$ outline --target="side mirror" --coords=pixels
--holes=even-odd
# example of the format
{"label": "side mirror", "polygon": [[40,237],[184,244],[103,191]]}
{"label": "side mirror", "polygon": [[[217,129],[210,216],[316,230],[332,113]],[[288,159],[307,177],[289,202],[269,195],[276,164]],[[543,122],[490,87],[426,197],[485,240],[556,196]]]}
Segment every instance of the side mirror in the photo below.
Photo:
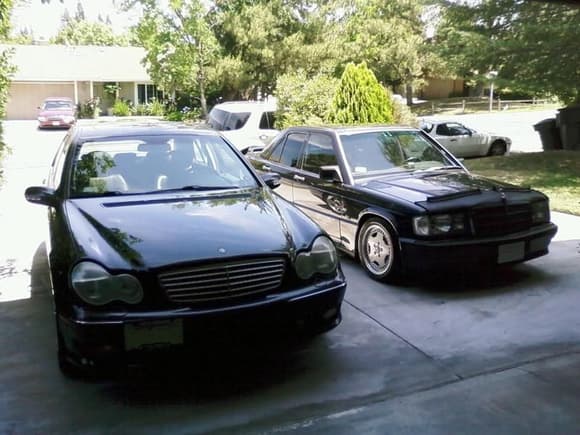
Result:
{"label": "side mirror", "polygon": [[328,165],[326,166],[321,166],[319,171],[319,175],[321,180],[330,182],[335,183],[344,183],[340,172],[340,168],[335,165]]}
{"label": "side mirror", "polygon": [[30,202],[35,204],[39,204],[49,206],[55,206],[57,202],[57,198],[55,190],[53,189],[41,186],[28,187],[25,192],[25,196],[26,200]]}
{"label": "side mirror", "polygon": [[281,182],[281,178],[279,174],[273,173],[266,173],[261,175],[262,180],[264,181],[266,185],[272,189],[275,189],[280,186]]}

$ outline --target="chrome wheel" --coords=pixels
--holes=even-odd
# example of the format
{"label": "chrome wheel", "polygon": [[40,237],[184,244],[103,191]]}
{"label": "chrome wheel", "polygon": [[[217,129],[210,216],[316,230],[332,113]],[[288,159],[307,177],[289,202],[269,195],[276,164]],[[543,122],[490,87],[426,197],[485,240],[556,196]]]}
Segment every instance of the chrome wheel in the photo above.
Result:
{"label": "chrome wheel", "polygon": [[396,251],[392,235],[382,222],[374,219],[366,222],[361,231],[359,241],[359,256],[364,267],[371,276],[381,279],[386,278],[392,270],[395,263]]}

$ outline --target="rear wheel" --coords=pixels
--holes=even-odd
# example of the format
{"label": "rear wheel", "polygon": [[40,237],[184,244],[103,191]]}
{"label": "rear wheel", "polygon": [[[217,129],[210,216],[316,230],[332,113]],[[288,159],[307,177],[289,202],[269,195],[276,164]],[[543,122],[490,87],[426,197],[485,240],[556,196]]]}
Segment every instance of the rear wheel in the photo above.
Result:
{"label": "rear wheel", "polygon": [[504,141],[498,140],[494,142],[493,142],[489,150],[488,155],[491,156],[500,156],[505,154],[506,152],[506,144]]}
{"label": "rear wheel", "polygon": [[360,230],[357,243],[359,258],[368,275],[377,280],[384,281],[392,281],[398,278],[401,270],[400,261],[400,254],[394,231],[383,219],[377,218],[371,218],[364,223]]}

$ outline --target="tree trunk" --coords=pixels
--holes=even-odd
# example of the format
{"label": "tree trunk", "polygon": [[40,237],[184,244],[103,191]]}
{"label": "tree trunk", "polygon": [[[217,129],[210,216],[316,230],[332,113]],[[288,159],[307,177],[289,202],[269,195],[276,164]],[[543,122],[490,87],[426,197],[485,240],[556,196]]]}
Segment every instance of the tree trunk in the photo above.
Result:
{"label": "tree trunk", "polygon": [[412,106],[413,102],[413,87],[411,82],[410,81],[406,83],[406,88],[405,92],[406,94],[406,98],[407,106]]}

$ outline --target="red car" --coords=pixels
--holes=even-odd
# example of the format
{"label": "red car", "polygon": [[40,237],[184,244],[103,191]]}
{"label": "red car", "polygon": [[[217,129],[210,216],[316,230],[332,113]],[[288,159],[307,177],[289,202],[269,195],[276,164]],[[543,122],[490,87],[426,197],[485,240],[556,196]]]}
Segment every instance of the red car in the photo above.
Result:
{"label": "red car", "polygon": [[76,108],[72,99],[64,97],[52,97],[44,100],[43,104],[39,107],[38,120],[38,128],[70,128],[76,121]]}

